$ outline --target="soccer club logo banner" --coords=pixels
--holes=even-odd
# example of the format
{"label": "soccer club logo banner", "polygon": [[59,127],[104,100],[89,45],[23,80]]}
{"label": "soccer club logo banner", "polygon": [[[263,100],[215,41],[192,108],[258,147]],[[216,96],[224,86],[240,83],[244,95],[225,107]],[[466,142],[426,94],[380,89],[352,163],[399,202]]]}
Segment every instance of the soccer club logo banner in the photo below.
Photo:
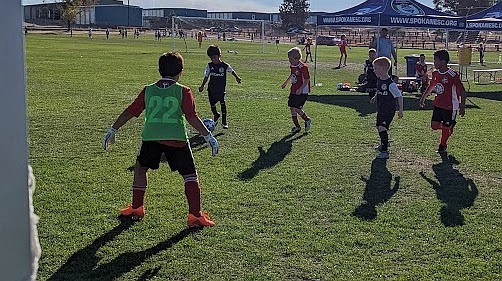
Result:
{"label": "soccer club logo banner", "polygon": [[402,15],[410,15],[414,16],[421,15],[421,16],[425,15],[424,11],[418,6],[407,0],[393,0],[391,4],[392,9],[398,13]]}
{"label": "soccer club logo banner", "polygon": [[425,27],[429,28],[433,27],[438,28],[464,28],[464,22],[457,18],[451,17],[441,14],[436,14],[435,11],[430,11],[426,13],[419,4],[411,0],[392,0],[390,6],[392,10],[387,17],[383,16],[381,24],[391,26],[410,26]]}
{"label": "soccer club logo banner", "polygon": [[331,14],[321,15],[317,17],[318,25],[363,26],[386,26],[409,27],[437,28],[454,29],[465,29],[465,19],[438,11],[423,5],[413,0],[369,0],[356,6],[340,12]]}
{"label": "soccer club logo banner", "polygon": [[467,17],[467,29],[472,30],[489,30],[498,31],[502,30],[502,2],[501,2],[485,10]]}
{"label": "soccer club logo banner", "polygon": [[355,26],[377,26],[379,22],[379,14],[383,9],[383,4],[382,0],[369,0],[361,4],[343,11],[329,15],[319,16],[317,17],[318,21],[318,25],[332,25]]}

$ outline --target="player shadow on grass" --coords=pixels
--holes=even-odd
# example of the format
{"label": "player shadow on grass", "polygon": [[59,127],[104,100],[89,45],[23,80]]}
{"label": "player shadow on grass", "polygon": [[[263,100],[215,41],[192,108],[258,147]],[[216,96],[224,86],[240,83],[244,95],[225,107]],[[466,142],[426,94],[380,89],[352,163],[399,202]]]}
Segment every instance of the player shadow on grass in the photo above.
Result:
{"label": "player shadow on grass", "polygon": [[466,178],[455,168],[452,166],[460,164],[453,155],[445,155],[441,155],[442,162],[432,166],[436,180],[427,177],[423,171],[419,173],[432,187],[435,190],[437,198],[444,204],[441,209],[440,214],[441,221],[444,226],[451,227],[464,225],[464,218],[461,212],[462,209],[471,207],[473,204],[478,194],[478,190],[476,185],[472,179]]}
{"label": "player shadow on grass", "polygon": [[[208,148],[207,143],[202,135],[198,134],[195,135],[189,138],[189,141],[193,152],[194,151],[198,151],[203,149]],[[217,138],[224,135],[224,133],[220,133],[222,132],[212,135],[216,138]]]}
{"label": "player shadow on grass", "polygon": [[371,173],[368,179],[362,176],[361,175],[361,180],[366,184],[363,196],[363,202],[354,210],[353,215],[363,220],[374,220],[377,216],[377,206],[386,202],[398,191],[400,183],[400,177],[398,176],[394,177],[394,185],[391,189],[392,179],[392,175],[386,167],[387,161],[386,159],[374,159],[371,166]]}
{"label": "player shadow on grass", "polygon": [[470,92],[467,94],[469,98],[470,97],[480,98],[487,99],[497,101],[502,101],[502,91],[495,91],[491,92]]}
{"label": "player shadow on grass", "polygon": [[[198,134],[189,138],[189,142],[192,149],[192,151],[198,151],[204,149],[209,146],[205,146],[207,142],[205,140],[203,136],[199,134]],[[132,164],[134,165],[128,167],[126,170],[133,172],[136,164]],[[161,162],[165,163],[168,161],[167,160],[163,154],[161,158]],[[218,138],[220,136],[224,135],[223,133],[219,133],[214,135],[215,138]]]}
{"label": "player shadow on grass", "polygon": [[[308,101],[316,102],[324,104],[340,106],[355,109],[359,114],[359,116],[364,117],[370,114],[376,113],[376,104],[371,104],[369,96],[366,94],[341,94],[337,95],[309,95]],[[423,110],[423,109],[419,107],[419,98],[413,96],[405,95],[403,99],[403,103],[404,111],[412,111]],[[433,108],[432,101],[427,99],[425,105],[424,110],[432,110]],[[475,108],[480,109],[477,105],[468,103],[465,108]]]}
{"label": "player shadow on grass", "polygon": [[236,176],[243,181],[247,181],[252,179],[262,170],[271,168],[281,162],[292,150],[292,143],[297,140],[305,136],[307,133],[300,134],[295,137],[296,133],[291,133],[278,140],[271,144],[269,148],[265,151],[262,146],[257,147],[260,154],[258,158],[253,162],[249,168],[241,172]]}
{"label": "player shadow on grass", "polygon": [[[124,253],[106,263],[101,263],[102,258],[98,254],[102,246],[112,241],[119,235],[133,225],[134,221],[129,218],[120,218],[121,223],[108,232],[100,236],[89,245],[84,248],[76,251],[47,281],[66,280],[113,280],[132,270],[143,263],[147,259],[157,254],[170,248],[194,232],[194,230],[188,229],[184,229],[167,240],[147,249],[137,252],[130,252]],[[141,275],[140,280],[147,280],[157,273],[161,269],[159,268],[150,269]]]}

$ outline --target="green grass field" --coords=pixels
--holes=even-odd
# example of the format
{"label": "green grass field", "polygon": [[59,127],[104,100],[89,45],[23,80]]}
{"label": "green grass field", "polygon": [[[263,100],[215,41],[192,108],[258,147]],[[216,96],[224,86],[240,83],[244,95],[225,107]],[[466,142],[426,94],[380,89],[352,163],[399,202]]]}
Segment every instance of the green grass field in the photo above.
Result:
{"label": "green grass field", "polygon": [[[145,85],[158,79],[157,60],[161,53],[172,50],[172,40],[157,42],[151,37],[134,40],[75,37],[30,34],[26,40],[27,80],[30,160],[36,176],[35,211],[40,217],[38,228],[42,250],[38,279],[43,280],[497,280],[502,279],[502,126],[502,85],[471,85],[465,118],[460,118],[449,147],[451,158],[444,161],[435,153],[439,135],[429,130],[432,104],[420,111],[417,97],[406,94],[404,118],[391,124],[391,158],[387,161],[374,160],[378,136],[374,127],[375,109],[365,94],[335,91],[338,82],[354,82],[361,71],[368,49],[352,48],[349,52],[349,66],[340,70],[332,70],[338,63],[338,48],[323,46],[319,48],[316,81],[323,85],[314,88],[304,110],[313,118],[311,133],[288,136],[292,124],[287,103],[288,91],[279,88],[289,73],[286,51],[293,45],[281,44],[277,54],[274,44],[267,44],[265,55],[258,43],[220,42],[224,58],[244,80],[240,85],[229,75],[227,90],[230,129],[223,131],[219,126],[215,132],[221,147],[218,157],[211,157],[208,147],[195,138],[193,149],[202,188],[203,209],[210,212],[217,225],[194,235],[185,230],[187,208],[181,176],[169,171],[166,165],[150,173],[146,200],[147,216],[139,223],[117,220],[118,210],[131,200],[130,190],[132,175],[127,168],[133,165],[140,140],[142,118],[134,119],[120,130],[110,153],[101,150],[101,139],[105,131]],[[194,89],[198,111],[202,117],[211,116],[206,94],[197,92],[208,59],[205,53],[208,41],[199,50],[194,40],[187,40],[187,53],[183,41],[177,41],[176,46],[185,58],[185,69],[180,82]],[[422,52],[418,50],[398,50],[402,74],[404,70],[404,55]],[[487,53],[487,61],[497,61],[498,54]],[[432,51],[424,51],[432,61]]]}

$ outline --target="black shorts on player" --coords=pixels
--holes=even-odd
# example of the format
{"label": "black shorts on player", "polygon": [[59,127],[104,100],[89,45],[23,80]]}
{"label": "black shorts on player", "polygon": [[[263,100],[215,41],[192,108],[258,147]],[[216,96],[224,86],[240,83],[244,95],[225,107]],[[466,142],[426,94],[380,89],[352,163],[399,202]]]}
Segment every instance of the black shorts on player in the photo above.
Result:
{"label": "black shorts on player", "polygon": [[395,115],[395,112],[393,112],[394,114],[389,115],[377,114],[376,127],[381,126],[387,129],[388,130],[391,123]]}
{"label": "black shorts on player", "polygon": [[451,127],[455,126],[456,122],[456,118],[457,112],[456,110],[449,110],[434,106],[433,112],[432,116],[431,121],[435,122],[439,122],[443,124],[443,126],[448,127],[452,126]]}
{"label": "black shorts on player", "polygon": [[302,109],[307,99],[308,95],[306,94],[294,95],[296,94],[290,94],[288,100],[288,106],[300,109]]}
{"label": "black shorts on player", "polygon": [[214,106],[215,105],[219,102],[221,103],[225,103],[225,98],[226,92],[208,92],[208,95],[210,106]]}
{"label": "black shorts on player", "polygon": [[151,169],[158,169],[162,154],[164,154],[171,171],[177,171],[181,176],[195,174],[196,172],[194,161],[191,149],[189,144],[182,147],[167,146],[156,141],[143,141],[141,147],[137,160],[142,167],[147,167]]}

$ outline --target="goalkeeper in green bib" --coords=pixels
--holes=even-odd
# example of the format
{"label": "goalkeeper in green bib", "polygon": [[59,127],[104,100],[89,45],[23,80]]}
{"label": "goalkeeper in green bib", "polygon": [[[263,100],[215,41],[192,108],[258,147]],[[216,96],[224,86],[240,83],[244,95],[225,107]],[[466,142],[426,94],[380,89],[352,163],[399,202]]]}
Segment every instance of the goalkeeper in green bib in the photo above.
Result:
{"label": "goalkeeper in green bib", "polygon": [[145,214],[144,202],[145,192],[147,188],[147,170],[152,169],[158,169],[162,154],[164,154],[172,171],[177,171],[184,179],[185,194],[188,202],[189,211],[187,219],[188,228],[195,227],[213,226],[214,222],[210,218],[208,213],[201,211],[200,187],[192,153],[188,139],[185,121],[195,128],[205,138],[212,150],[212,155],[216,156],[218,152],[218,142],[203,124],[196,112],[194,98],[190,88],[178,83],[183,69],[183,58],[178,52],[168,52],[159,57],[159,72],[162,77],[159,81],[144,87],[133,103],[126,108],[104,135],[101,146],[106,150],[109,144],[114,143],[117,131],[133,117],[138,117],[145,110],[145,122],[142,134],[142,145],[134,169],[134,177],[132,187],[132,202],[120,211],[121,215],[137,220],[142,219]]}

